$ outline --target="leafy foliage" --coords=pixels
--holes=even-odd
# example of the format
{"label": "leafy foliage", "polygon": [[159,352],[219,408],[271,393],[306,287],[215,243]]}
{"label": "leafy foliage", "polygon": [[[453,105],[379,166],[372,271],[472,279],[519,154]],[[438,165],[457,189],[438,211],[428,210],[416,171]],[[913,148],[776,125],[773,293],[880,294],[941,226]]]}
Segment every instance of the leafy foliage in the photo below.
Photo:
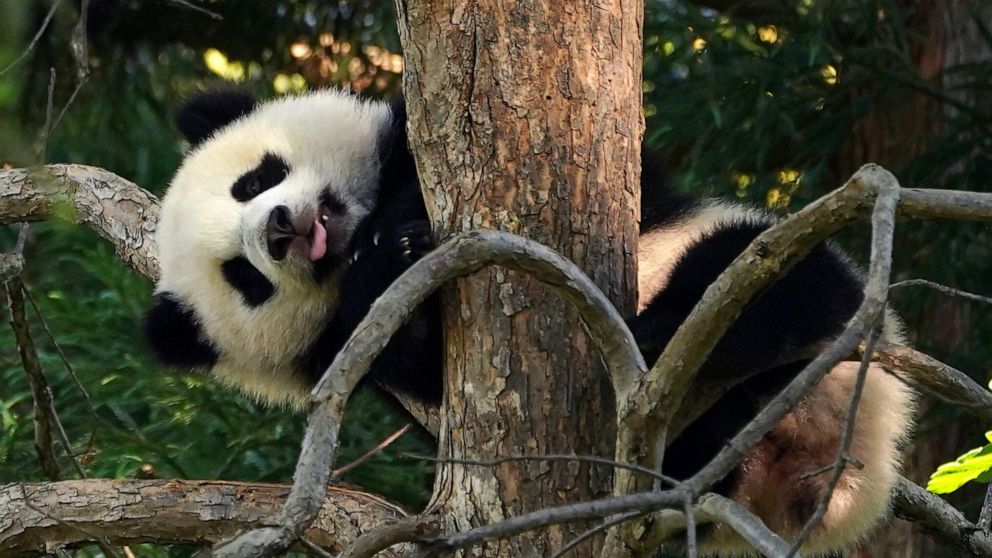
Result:
{"label": "leafy foliage", "polygon": [[938,494],[947,494],[955,491],[968,482],[975,481],[987,483],[992,475],[992,431],[985,432],[985,437],[990,443],[978,448],[970,450],[952,462],[941,465],[931,476],[926,489]]}

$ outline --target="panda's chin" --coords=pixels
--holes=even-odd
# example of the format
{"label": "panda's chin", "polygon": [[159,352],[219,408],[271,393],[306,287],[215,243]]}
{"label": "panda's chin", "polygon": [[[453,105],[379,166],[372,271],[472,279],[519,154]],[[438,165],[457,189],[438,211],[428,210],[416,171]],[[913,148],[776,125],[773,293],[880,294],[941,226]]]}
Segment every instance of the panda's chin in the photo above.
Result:
{"label": "panda's chin", "polygon": [[344,262],[343,258],[331,252],[328,252],[321,258],[313,262],[312,261],[311,274],[315,282],[322,283],[333,274],[334,271],[341,267]]}

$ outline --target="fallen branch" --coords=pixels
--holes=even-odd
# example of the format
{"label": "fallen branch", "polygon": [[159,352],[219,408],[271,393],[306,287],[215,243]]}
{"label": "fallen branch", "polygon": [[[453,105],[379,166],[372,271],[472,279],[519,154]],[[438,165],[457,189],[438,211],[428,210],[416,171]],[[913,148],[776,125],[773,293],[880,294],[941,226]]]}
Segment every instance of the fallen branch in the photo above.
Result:
{"label": "fallen branch", "polygon": [[[101,541],[117,545],[145,543],[176,543],[212,545],[245,530],[273,523],[290,489],[285,485],[209,481],[91,479],[50,483],[22,483],[0,486],[0,555],[12,558],[50,552],[53,547],[71,547]],[[330,487],[316,520],[304,534],[308,539],[333,552],[342,552],[364,534],[403,519],[405,514],[402,509],[374,495],[342,487]],[[403,548],[381,556],[401,556]]]}

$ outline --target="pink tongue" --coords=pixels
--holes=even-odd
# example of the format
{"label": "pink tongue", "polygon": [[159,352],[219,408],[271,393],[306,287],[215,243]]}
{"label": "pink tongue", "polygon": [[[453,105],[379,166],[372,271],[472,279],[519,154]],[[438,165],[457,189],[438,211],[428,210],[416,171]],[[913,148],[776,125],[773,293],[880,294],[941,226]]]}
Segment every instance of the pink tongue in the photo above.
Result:
{"label": "pink tongue", "polygon": [[310,249],[309,259],[312,261],[316,261],[322,258],[325,254],[327,250],[327,232],[323,224],[318,218],[314,223]]}

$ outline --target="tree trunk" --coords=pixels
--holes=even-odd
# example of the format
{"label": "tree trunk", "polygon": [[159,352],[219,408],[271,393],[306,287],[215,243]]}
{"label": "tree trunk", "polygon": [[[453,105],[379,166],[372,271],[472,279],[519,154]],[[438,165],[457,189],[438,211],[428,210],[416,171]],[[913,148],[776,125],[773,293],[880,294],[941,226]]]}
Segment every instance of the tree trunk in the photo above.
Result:
{"label": "tree trunk", "polygon": [[[597,5],[544,0],[525,2],[399,0],[399,30],[405,53],[404,88],[410,117],[409,132],[437,237],[471,229],[491,228],[523,235],[552,247],[583,268],[625,314],[633,311],[636,292],[636,253],[639,188],[639,145],[642,133],[641,101],[642,3],[611,0]],[[565,304],[528,277],[494,268],[459,281],[445,293],[446,355],[446,404],[439,442],[441,455],[463,459],[487,459],[502,455],[567,453],[612,456],[615,430],[613,396],[600,359],[575,316]],[[611,470],[536,462],[487,468],[441,465],[432,505],[452,518],[449,529],[462,530],[548,506],[594,498],[610,493]],[[569,524],[489,546],[482,554],[505,556],[545,555],[587,527]],[[594,538],[578,552],[588,556],[601,542]]]}

